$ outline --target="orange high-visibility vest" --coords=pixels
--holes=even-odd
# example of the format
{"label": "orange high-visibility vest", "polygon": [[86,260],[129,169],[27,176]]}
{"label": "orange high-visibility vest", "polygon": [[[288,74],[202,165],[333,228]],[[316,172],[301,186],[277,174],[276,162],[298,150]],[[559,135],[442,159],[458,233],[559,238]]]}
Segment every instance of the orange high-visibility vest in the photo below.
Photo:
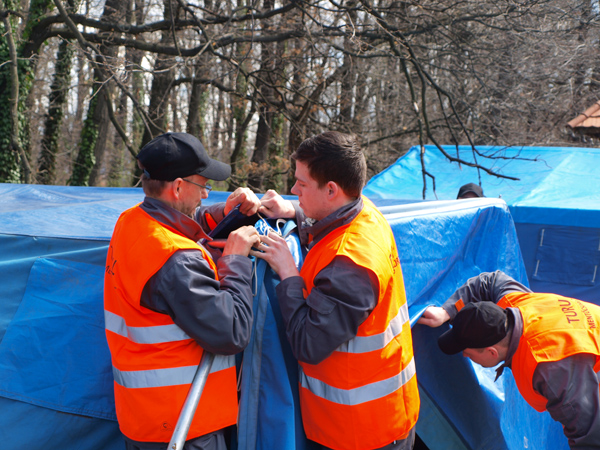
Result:
{"label": "orange high-visibility vest", "polygon": [[586,353],[596,355],[595,371],[600,372],[600,306],[553,294],[527,293],[511,293],[502,298],[497,304],[503,308],[514,307],[519,309],[523,318],[523,333],[516,351],[512,359],[511,367],[518,389],[526,401],[539,412],[546,410],[547,400],[533,389],[532,380],[538,363],[558,361],[575,354]]}
{"label": "orange high-visibility vest", "polygon": [[300,271],[306,285],[306,295],[310,294],[315,276],[337,256],[342,255],[375,274],[379,281],[379,294],[376,307],[358,329],[357,336],[342,345],[321,363],[314,365],[301,363],[300,384],[301,409],[305,431],[309,439],[334,449],[371,449],[381,447],[406,436],[417,421],[420,403],[415,372],[410,324],[402,274],[393,234],[386,220],[370,201],[363,197],[364,208],[352,222],[329,233],[310,250]]}
{"label": "orange high-visibility vest", "polygon": [[[204,249],[176,231],[158,222],[137,206],[124,212],[117,222],[110,245],[107,259],[104,294],[106,336],[112,357],[116,413],[121,431],[131,439],[144,442],[169,442],[203,352],[200,346],[172,321],[169,315],[155,312],[140,305],[142,290],[147,282],[164,264],[173,253],[182,249],[194,249],[200,251],[213,270],[217,279],[215,264]],[[237,416],[236,375],[234,356],[216,356],[188,434],[188,440],[235,424]]]}

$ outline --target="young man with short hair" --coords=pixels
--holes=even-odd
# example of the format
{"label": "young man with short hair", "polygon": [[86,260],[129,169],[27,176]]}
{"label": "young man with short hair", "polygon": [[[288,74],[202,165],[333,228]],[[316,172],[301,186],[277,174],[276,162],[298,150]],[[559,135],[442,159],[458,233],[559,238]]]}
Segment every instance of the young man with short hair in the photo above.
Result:
{"label": "young man with short hair", "polygon": [[411,331],[401,269],[393,234],[386,220],[370,201],[361,195],[366,179],[366,161],[354,136],[336,132],[327,132],[304,141],[292,156],[296,163],[294,194],[298,195],[298,207],[269,190],[262,199],[260,211],[270,216],[291,218],[297,215],[302,243],[308,246],[308,252],[299,273],[284,239],[274,233],[261,237],[260,251],[251,251],[252,255],[265,259],[283,280],[277,287],[277,294],[291,347],[300,364],[300,399],[304,428],[308,437],[325,448],[344,449],[412,449],[414,441],[414,427],[419,413],[419,400],[413,355]]}

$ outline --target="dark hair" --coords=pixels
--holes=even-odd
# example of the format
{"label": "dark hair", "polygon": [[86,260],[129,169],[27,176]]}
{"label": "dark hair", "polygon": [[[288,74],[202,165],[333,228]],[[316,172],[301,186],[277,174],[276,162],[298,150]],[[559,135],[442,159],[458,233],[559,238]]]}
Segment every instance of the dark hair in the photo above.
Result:
{"label": "dark hair", "polygon": [[359,197],[366,182],[366,161],[364,155],[359,146],[357,137],[353,134],[346,134],[334,131],[328,131],[303,141],[295,152],[291,156],[293,160],[302,162],[306,165],[312,178],[317,181],[320,188],[328,182],[332,181],[338,184],[346,195],[353,197]]}

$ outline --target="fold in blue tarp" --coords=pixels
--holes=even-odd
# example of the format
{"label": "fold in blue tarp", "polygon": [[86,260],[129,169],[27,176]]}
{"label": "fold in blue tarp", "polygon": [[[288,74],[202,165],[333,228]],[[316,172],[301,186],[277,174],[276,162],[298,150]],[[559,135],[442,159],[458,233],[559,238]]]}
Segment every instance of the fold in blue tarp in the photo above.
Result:
{"label": "fold in blue tarp", "polygon": [[65,412],[103,419],[116,420],[113,396],[113,381],[110,354],[106,345],[104,329],[102,291],[97,288],[103,284],[104,267],[78,262],[38,258],[32,267],[24,297],[0,344],[0,396]]}
{"label": "fold in blue tarp", "polygon": [[[285,449],[308,450],[317,447],[307,439],[303,429],[300,411],[298,385],[298,366],[286,337],[285,328],[275,291],[279,279],[264,260],[257,260],[256,265],[256,291],[253,302],[254,319],[251,340],[243,355],[243,369],[240,376],[240,410],[238,422],[237,450],[265,449]],[[300,269],[304,257],[297,234],[294,230],[297,224],[289,220],[281,230],[295,258],[296,266]],[[275,223],[271,221],[270,225],[274,227]]]}

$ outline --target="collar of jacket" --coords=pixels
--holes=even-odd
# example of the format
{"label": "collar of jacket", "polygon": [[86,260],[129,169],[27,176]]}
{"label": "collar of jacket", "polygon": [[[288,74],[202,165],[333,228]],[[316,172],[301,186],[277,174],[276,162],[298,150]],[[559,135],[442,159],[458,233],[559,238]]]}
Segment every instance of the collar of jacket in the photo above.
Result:
{"label": "collar of jacket", "polygon": [[206,233],[196,221],[184,214],[171,207],[157,199],[149,197],[145,197],[143,203],[139,206],[154,219],[163,224],[172,228],[195,242],[208,237]]}
{"label": "collar of jacket", "polygon": [[509,338],[509,345],[506,358],[503,364],[496,369],[496,375],[494,382],[500,377],[505,367],[511,368],[512,359],[518,347],[523,331],[523,321],[522,316],[518,308],[514,308],[507,308],[508,314],[508,324],[510,337]]}
{"label": "collar of jacket", "polygon": [[303,224],[306,232],[312,237],[312,241],[310,242],[309,249],[311,248],[324,237],[336,228],[349,224],[363,209],[363,204],[362,197],[359,197],[358,199],[340,208],[331,214],[309,226],[305,221]]}

